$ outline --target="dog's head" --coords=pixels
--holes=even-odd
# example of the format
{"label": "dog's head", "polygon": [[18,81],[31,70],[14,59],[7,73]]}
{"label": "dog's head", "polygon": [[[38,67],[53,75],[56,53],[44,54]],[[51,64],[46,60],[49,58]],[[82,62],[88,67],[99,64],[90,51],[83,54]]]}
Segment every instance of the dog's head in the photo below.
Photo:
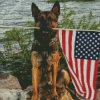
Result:
{"label": "dog's head", "polygon": [[58,17],[60,14],[60,6],[58,1],[56,1],[51,11],[40,11],[38,7],[33,3],[32,4],[31,8],[32,12],[32,16],[34,17],[36,25],[35,23],[36,28],[37,27],[40,27],[40,29],[36,30],[38,29],[36,29],[34,34],[36,39],[40,40],[38,41],[49,40],[55,36],[56,32],[55,30],[52,30],[52,28],[56,28],[58,26],[57,21],[58,21]]}

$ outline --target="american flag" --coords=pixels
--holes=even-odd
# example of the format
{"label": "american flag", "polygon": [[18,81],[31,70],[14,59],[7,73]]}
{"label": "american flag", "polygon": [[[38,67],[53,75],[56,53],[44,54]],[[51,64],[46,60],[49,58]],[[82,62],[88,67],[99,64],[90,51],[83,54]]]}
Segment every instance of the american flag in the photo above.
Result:
{"label": "american flag", "polygon": [[76,91],[76,95],[82,97],[84,97],[91,100],[96,100],[97,93],[96,86],[97,79],[98,65],[99,54],[100,46],[100,32],[90,31],[84,31],[68,30],[57,30],[58,40],[59,38],[60,44],[61,46],[66,60],[68,64],[69,71],[72,79],[72,81],[75,87]]}

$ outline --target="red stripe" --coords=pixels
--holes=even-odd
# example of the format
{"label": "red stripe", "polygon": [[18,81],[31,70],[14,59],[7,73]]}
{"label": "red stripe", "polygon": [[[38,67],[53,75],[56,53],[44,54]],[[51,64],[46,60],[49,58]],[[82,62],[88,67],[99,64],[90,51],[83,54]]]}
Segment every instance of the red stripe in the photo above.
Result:
{"label": "red stripe", "polygon": [[69,57],[70,65],[72,66],[70,66],[73,71],[73,67],[72,54],[72,41],[73,31],[71,29],[69,32],[69,39],[68,37],[69,41],[68,39],[69,48],[68,53],[69,53]]}
{"label": "red stripe", "polygon": [[57,30],[57,31],[58,41],[59,39],[59,30]]}
{"label": "red stripe", "polygon": [[66,38],[66,33],[65,35],[66,31],[64,30],[62,30],[62,44],[64,55],[66,55],[66,40],[65,42]]}
{"label": "red stripe", "polygon": [[[83,94],[80,89],[80,88],[75,78],[71,72],[70,73],[70,69],[69,71],[71,76],[73,81],[74,81],[74,84],[80,94]],[[79,93],[78,95],[80,96]],[[76,92],[77,94],[77,91]]]}
{"label": "red stripe", "polygon": [[92,100],[96,100],[97,93],[96,86],[97,82],[97,78],[98,66],[98,62],[100,61],[96,60],[95,63],[94,73],[93,82],[93,87],[95,92],[94,99]]}
{"label": "red stripe", "polygon": [[[62,35],[62,41],[60,41],[60,43],[63,42],[62,43],[63,51],[67,61],[68,61],[68,63],[73,72],[74,74],[74,76],[70,71],[69,71],[73,80],[75,84],[75,86],[78,90],[78,91],[81,95],[82,93],[78,85],[76,79],[75,81],[75,76],[74,78],[75,72],[73,71],[73,67],[72,54],[72,39],[73,31],[70,30],[69,33],[69,38],[68,43],[69,41],[68,45],[69,43],[69,51],[68,49],[69,57],[69,62],[68,59],[66,56],[66,30],[62,30]],[[97,77],[98,65],[98,61],[96,61],[95,64],[94,76],[93,83],[93,88],[95,89],[95,93],[94,98],[93,100],[97,99],[96,98],[97,93],[96,88]],[[91,92],[90,83],[89,79],[90,81],[90,72],[91,64],[91,60],[88,60],[87,65],[87,73],[86,71],[87,75],[87,83],[89,90],[89,99],[91,96]],[[84,72],[83,74],[84,67],[83,69],[84,65],[84,59],[82,59],[80,60],[81,74],[82,84],[82,88],[85,92],[86,90],[86,88],[84,82]],[[75,63],[76,71],[77,74],[76,75],[80,85],[81,85],[79,80],[78,71],[78,64],[77,59],[75,59]],[[57,29],[58,40],[59,38],[59,34],[60,34],[61,34]],[[86,97],[86,94],[84,94],[84,97]]]}
{"label": "red stripe", "polygon": [[[84,59],[81,59],[80,62],[81,72],[81,76],[83,89],[84,93],[86,90],[86,88],[84,82],[85,84],[84,79],[84,72],[83,74],[84,68]],[[85,96],[84,95],[84,97],[85,97]]]}
{"label": "red stripe", "polygon": [[87,60],[87,74],[86,72],[87,76],[87,83],[89,91],[89,95],[88,99],[90,99],[91,95],[91,90],[92,92],[90,85],[90,75],[91,71],[90,73],[91,69],[91,60]]}
{"label": "red stripe", "polygon": [[79,77],[78,70],[78,63],[76,58],[75,57],[75,61],[76,73],[77,79]]}
{"label": "red stripe", "polygon": [[[69,50],[68,49],[69,57],[69,65],[72,70],[75,76],[75,73],[73,69],[73,65],[72,56],[72,49],[75,49],[73,48],[72,47],[72,41],[73,31],[71,29],[69,32],[68,42]],[[82,93],[79,86],[78,85],[76,80],[72,74],[71,75],[71,71],[70,73],[72,78],[75,84],[75,86],[78,90],[80,93],[81,95]],[[80,85],[82,87],[78,78],[77,77],[78,82]],[[74,64],[75,68],[77,66],[77,62],[75,66]],[[76,61],[78,60],[76,59],[75,59]]]}
{"label": "red stripe", "polygon": [[94,79],[93,84],[94,89],[96,89],[97,76],[98,70],[98,62],[100,62],[96,60],[95,63],[94,76],[93,81]]}
{"label": "red stripe", "polygon": [[84,59],[82,59],[80,60],[81,72],[81,76],[83,88],[83,90],[87,90],[85,89],[84,78],[84,72],[83,74],[84,66]]}

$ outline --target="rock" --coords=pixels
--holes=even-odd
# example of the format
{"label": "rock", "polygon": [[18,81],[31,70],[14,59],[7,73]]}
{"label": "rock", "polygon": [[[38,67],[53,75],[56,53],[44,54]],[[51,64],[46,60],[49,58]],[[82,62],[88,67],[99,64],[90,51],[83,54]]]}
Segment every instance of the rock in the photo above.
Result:
{"label": "rock", "polygon": [[[52,90],[48,89],[50,88],[46,89],[47,88],[43,89],[40,89],[39,92],[38,96],[38,100],[40,100],[40,98],[43,100],[52,100],[51,96],[52,98]],[[74,100],[70,94],[67,90],[63,88],[58,88],[57,86],[57,92],[59,96],[59,100]],[[27,94],[27,99],[26,100],[28,100],[28,99],[31,100],[32,96],[32,86],[28,86],[24,91],[29,91]],[[51,86],[47,86],[45,87],[49,87]]]}
{"label": "rock", "polygon": [[[0,100],[26,100],[26,92],[23,92],[19,83],[18,79],[15,77],[11,75],[7,74],[0,74]],[[19,98],[21,99],[18,99]]]}
{"label": "rock", "polygon": [[[80,97],[77,97],[76,99],[75,98],[73,99],[71,95],[66,89],[62,89],[57,91],[58,92],[60,99],[59,100],[88,100],[89,99],[83,98],[84,97],[80,98]],[[38,97],[38,100],[40,100],[40,98],[42,98],[42,95],[44,95],[44,98],[47,97],[45,100],[53,100],[50,98],[52,96],[52,91],[51,92],[47,90],[47,91],[43,90],[40,92],[39,97]],[[32,90],[32,85],[27,87],[24,91],[27,92],[27,97],[26,97],[27,99],[26,100],[28,100],[28,99],[31,100],[30,98],[32,97],[32,91],[31,90]],[[96,100],[100,100],[100,89],[97,90],[98,91]],[[42,92],[42,91],[44,91]],[[44,93],[43,93],[44,92]],[[47,93],[48,92],[48,93]]]}
{"label": "rock", "polygon": [[[23,92],[22,90],[18,90],[12,89],[14,90],[6,89],[0,89],[0,100],[26,100],[26,92]],[[18,99],[19,98],[21,99]]]}
{"label": "rock", "polygon": [[12,89],[21,90],[22,89],[18,80],[16,77],[8,74],[7,75],[3,74],[0,74],[0,89]]}
{"label": "rock", "polygon": [[[11,75],[7,74],[8,75],[4,74],[0,74],[0,100],[31,100],[32,96],[32,85],[27,87],[25,90],[22,90],[18,80],[17,78]],[[38,100],[40,100],[40,98],[43,100],[52,100],[52,92],[51,85],[45,84],[47,85],[42,88],[39,88],[39,91]],[[89,99],[81,98],[77,97],[76,99],[75,98],[73,99],[70,93],[71,92],[68,92],[63,86],[62,88],[58,86],[57,87],[57,91],[59,98],[59,100],[83,100],[87,100]],[[96,90],[98,91],[96,100],[99,100],[100,98],[100,89]]]}
{"label": "rock", "polygon": [[98,89],[97,92],[97,96],[96,100],[100,100],[100,89]]}
{"label": "rock", "polygon": [[66,90],[64,94],[61,94],[60,99],[61,100],[73,100],[73,99],[68,91]]}

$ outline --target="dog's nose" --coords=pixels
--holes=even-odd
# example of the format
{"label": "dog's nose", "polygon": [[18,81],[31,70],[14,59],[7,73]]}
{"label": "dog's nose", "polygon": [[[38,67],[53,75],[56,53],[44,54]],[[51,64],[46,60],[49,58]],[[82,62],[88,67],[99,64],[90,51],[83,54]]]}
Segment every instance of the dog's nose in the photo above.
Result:
{"label": "dog's nose", "polygon": [[41,22],[40,27],[41,33],[48,33],[52,31],[52,29],[48,23],[45,19],[42,19]]}
{"label": "dog's nose", "polygon": [[44,20],[42,20],[40,26],[40,28],[47,28],[47,22]]}

